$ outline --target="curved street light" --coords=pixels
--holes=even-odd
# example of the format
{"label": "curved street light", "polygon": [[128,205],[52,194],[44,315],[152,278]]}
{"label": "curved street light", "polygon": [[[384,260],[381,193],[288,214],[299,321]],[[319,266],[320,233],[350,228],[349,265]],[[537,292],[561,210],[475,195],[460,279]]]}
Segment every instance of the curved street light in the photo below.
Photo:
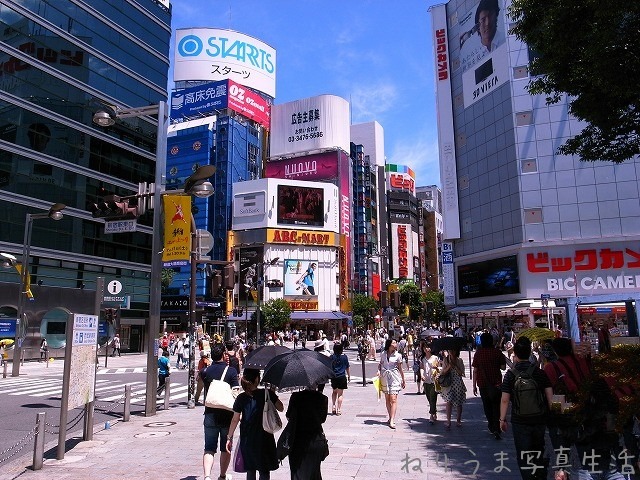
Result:
{"label": "curved street light", "polygon": [[[49,209],[47,213],[26,214],[25,223],[25,228],[23,242],[23,251],[22,264],[19,271],[21,277],[17,308],[16,333],[16,340],[14,350],[12,368],[12,376],[19,376],[20,372],[20,365],[22,353],[22,344],[24,335],[20,334],[21,330],[26,336],[26,319],[24,311],[25,297],[31,298],[29,264],[31,244],[32,224],[34,220],[50,218],[57,221],[63,218],[62,210],[67,206],[62,203],[55,203]],[[3,258],[8,258],[7,254],[3,254]],[[19,264],[13,264],[17,269]]]}

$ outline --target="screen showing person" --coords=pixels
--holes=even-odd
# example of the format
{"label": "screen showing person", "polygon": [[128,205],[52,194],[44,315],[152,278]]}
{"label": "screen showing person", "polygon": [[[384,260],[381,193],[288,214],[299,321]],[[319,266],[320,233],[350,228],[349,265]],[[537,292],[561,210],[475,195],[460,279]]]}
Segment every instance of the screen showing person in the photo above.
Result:
{"label": "screen showing person", "polygon": [[293,296],[316,296],[317,292],[315,291],[316,279],[316,274],[318,265],[317,261],[313,260],[287,259],[284,263],[285,267],[284,284],[284,295]]}
{"label": "screen showing person", "polygon": [[324,225],[324,191],[320,188],[314,188],[283,185],[278,185],[278,215],[277,220],[279,224],[322,226]]}

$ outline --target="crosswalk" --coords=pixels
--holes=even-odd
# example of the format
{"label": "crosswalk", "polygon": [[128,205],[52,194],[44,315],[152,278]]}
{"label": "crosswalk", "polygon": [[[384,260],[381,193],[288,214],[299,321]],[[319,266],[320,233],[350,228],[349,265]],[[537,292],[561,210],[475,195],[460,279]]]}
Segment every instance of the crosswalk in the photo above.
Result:
{"label": "crosswalk", "polygon": [[[3,379],[0,383],[0,396],[6,395],[11,396],[25,396],[44,399],[50,397],[61,398],[62,392],[62,375],[37,378],[26,378],[14,377]],[[97,378],[95,390],[96,402],[122,402],[126,384],[131,386],[131,404],[145,404],[146,381],[139,381],[123,382],[111,379]],[[170,388],[170,402],[188,398],[188,385],[177,382],[172,382]]]}

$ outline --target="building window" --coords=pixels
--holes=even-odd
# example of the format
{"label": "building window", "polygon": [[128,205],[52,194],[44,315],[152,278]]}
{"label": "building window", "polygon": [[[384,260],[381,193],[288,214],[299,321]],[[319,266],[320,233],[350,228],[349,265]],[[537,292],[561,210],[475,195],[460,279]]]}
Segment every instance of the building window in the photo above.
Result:
{"label": "building window", "polygon": [[526,111],[524,112],[520,112],[516,113],[516,126],[525,126],[533,124],[533,113],[530,111]]}
{"label": "building window", "polygon": [[543,219],[542,218],[542,209],[538,208],[534,208],[530,209],[524,209],[525,219],[525,224],[531,224],[542,223]]}
{"label": "building window", "polygon": [[528,67],[526,66],[518,66],[513,68],[513,77],[514,79],[518,79],[527,78],[528,76]]}
{"label": "building window", "polygon": [[521,172],[524,173],[533,173],[537,172],[537,163],[536,159],[524,159],[526,160],[521,160]]}

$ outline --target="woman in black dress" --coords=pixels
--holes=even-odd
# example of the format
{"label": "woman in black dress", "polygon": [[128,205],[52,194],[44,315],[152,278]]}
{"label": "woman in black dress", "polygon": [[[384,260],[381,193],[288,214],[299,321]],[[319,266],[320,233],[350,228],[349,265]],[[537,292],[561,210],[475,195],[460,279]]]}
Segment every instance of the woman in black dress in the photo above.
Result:
{"label": "woman in black dress", "polygon": [[290,422],[295,422],[295,432],[293,436],[294,440],[289,455],[289,462],[291,474],[291,480],[322,480],[321,463],[327,456],[327,445],[322,426],[326,420],[328,407],[328,398],[316,389],[309,389],[296,392],[291,395],[286,416]]}
{"label": "woman in black dress", "polygon": [[[227,451],[231,452],[233,443],[233,435],[240,422],[240,448],[247,475],[247,480],[256,480],[256,470],[259,474],[259,480],[268,480],[270,476],[270,471],[275,470],[280,466],[276,454],[276,446],[274,435],[265,431],[262,426],[263,411],[265,403],[265,389],[257,389],[260,381],[260,370],[245,368],[241,378],[241,384],[244,391],[236,398],[233,409],[234,413],[228,432]],[[284,410],[284,406],[273,391],[268,392],[276,408],[280,412]]]}

